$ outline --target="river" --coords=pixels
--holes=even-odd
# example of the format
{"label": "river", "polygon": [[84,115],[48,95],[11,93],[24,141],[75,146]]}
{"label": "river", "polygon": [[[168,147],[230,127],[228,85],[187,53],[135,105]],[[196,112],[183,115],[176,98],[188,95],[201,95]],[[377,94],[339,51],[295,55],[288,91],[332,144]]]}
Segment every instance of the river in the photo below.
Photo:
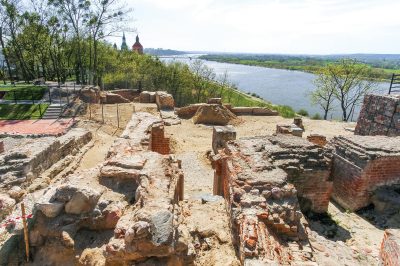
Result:
{"label": "river", "polygon": [[[262,97],[262,98],[275,104],[291,106],[295,111],[302,109],[306,109],[311,116],[317,113],[323,115],[323,110],[318,106],[313,106],[307,94],[315,88],[313,81],[316,75],[298,71],[285,70],[235,64],[223,63],[202,60],[208,67],[213,68],[217,76],[222,75],[226,71],[228,72],[229,80],[236,84],[240,91],[255,93]],[[389,89],[389,83],[378,83],[376,90],[380,93],[387,93]],[[334,111],[328,117],[338,119],[342,116],[339,107],[336,102]],[[169,62],[177,60],[190,64],[190,58],[164,58],[163,60]],[[357,119],[360,107],[358,107],[354,113],[353,120]]]}

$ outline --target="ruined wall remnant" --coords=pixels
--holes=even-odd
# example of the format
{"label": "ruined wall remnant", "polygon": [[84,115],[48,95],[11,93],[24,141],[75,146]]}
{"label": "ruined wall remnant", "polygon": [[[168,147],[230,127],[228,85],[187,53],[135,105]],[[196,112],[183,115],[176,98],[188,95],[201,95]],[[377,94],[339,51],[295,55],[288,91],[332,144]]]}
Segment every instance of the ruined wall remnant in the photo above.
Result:
{"label": "ruined wall remnant", "polygon": [[[300,263],[312,257],[302,256],[298,243],[307,238],[303,225],[300,221],[302,217],[300,207],[317,212],[325,212],[328,206],[332,183],[328,181],[329,173],[329,160],[325,158],[321,149],[303,139],[287,135],[277,135],[279,136],[245,138],[226,143],[225,148],[214,157],[213,166],[215,170],[214,187],[214,193],[225,197],[232,219],[232,226],[237,235],[241,261],[250,263],[253,259],[261,263],[276,263],[283,264]],[[275,244],[280,248],[274,249]],[[291,240],[297,240],[297,244]],[[282,245],[276,243],[287,243]],[[304,251],[308,249],[304,246]]]}
{"label": "ruined wall remnant", "polygon": [[299,137],[302,137],[302,135],[304,131],[303,129],[294,124],[278,124],[276,127],[276,133],[279,134],[288,134]]}
{"label": "ruined wall remnant", "polygon": [[381,259],[382,265],[387,266],[395,266],[400,265],[400,230],[396,229],[387,229],[384,234],[384,238],[381,245],[380,255]]}
{"label": "ruined wall remnant", "polygon": [[25,140],[26,144],[16,149],[11,149],[0,155],[0,188],[9,188],[15,185],[26,185],[54,164],[67,156],[76,154],[80,148],[87,144],[92,138],[91,132],[83,129],[76,128],[71,130],[64,135],[58,138],[54,137],[34,138],[29,140]]}
{"label": "ruined wall remnant", "polygon": [[400,138],[396,138],[383,136],[340,136],[333,139],[332,143],[334,147],[333,165],[333,169],[332,173],[334,185],[333,198],[343,207],[352,211],[357,210],[370,204],[372,192],[379,187],[395,184],[400,184]]}
{"label": "ruined wall remnant", "polygon": [[[166,264],[184,263],[188,248],[186,243],[177,239],[184,234],[179,227],[179,211],[178,202],[183,199],[183,174],[180,161],[171,155],[165,156],[149,150],[152,128],[159,128],[160,119],[147,113],[135,113],[121,137],[115,141],[108,154],[105,162],[97,167],[70,175],[47,190],[36,205],[36,221],[30,233],[31,246],[35,247],[35,263],[42,263],[60,265],[67,263],[74,265],[83,265],[90,254],[98,254],[90,259],[94,265],[128,265],[145,262],[155,258]],[[45,254],[49,249],[53,255],[57,252],[60,256],[49,256]],[[90,235],[90,241],[86,240]]]}
{"label": "ruined wall remnant", "polygon": [[310,134],[312,135],[307,136],[307,140],[310,142],[315,144],[321,147],[323,147],[327,144],[327,140],[326,137],[318,134]]}
{"label": "ruined wall remnant", "polygon": [[150,143],[149,145],[152,151],[165,155],[170,154],[170,139],[169,137],[165,137],[164,127],[163,123],[158,123],[151,126],[151,130]]}
{"label": "ruined wall remnant", "polygon": [[355,135],[375,135],[398,136],[400,135],[400,95],[377,95],[371,94],[365,96],[363,104],[357,124],[355,131]]}
{"label": "ruined wall remnant", "polygon": [[224,148],[226,142],[232,140],[236,140],[236,131],[234,127],[229,125],[230,126],[217,126],[213,127],[212,146],[212,148],[215,154],[217,154],[219,149]]}

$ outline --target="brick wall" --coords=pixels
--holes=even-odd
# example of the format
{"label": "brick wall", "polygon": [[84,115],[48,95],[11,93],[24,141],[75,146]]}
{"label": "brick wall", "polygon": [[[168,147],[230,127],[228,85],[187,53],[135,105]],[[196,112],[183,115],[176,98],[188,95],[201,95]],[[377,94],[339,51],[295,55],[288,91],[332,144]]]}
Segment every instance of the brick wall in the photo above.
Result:
{"label": "brick wall", "polygon": [[375,135],[400,136],[400,96],[390,95],[375,95],[371,94],[365,96],[363,104],[357,124],[355,131],[355,135]]}
{"label": "brick wall", "polygon": [[169,137],[165,137],[164,129],[164,125],[160,123],[152,126],[149,146],[152,151],[165,155],[169,154],[170,152],[170,139]]}
{"label": "brick wall", "polygon": [[382,265],[387,266],[396,266],[400,265],[400,234],[398,229],[387,229],[389,230],[385,230],[384,237],[384,238],[381,245],[380,255],[382,263]]}
{"label": "brick wall", "polygon": [[333,168],[332,175],[334,184],[333,197],[342,207],[354,211],[371,204],[371,193],[379,187],[394,184],[400,184],[400,141],[398,138],[363,136],[336,137],[332,142],[335,148],[333,160]]}
{"label": "brick wall", "polygon": [[[293,184],[289,181],[287,173],[282,169],[272,164],[267,157],[269,149],[275,150],[280,149],[273,144],[276,140],[265,137],[258,138],[248,138],[227,142],[224,149],[219,151],[217,155],[213,156],[214,180],[214,194],[223,196],[226,200],[226,205],[231,218],[231,226],[240,259],[243,265],[250,263],[263,265],[267,262],[278,265],[302,265],[312,259],[312,255],[303,250],[309,245],[303,222],[299,222],[302,218],[297,197],[298,192]],[[291,140],[300,138],[289,136]],[[305,188],[303,193],[309,192]],[[309,189],[313,188],[310,183]]]}

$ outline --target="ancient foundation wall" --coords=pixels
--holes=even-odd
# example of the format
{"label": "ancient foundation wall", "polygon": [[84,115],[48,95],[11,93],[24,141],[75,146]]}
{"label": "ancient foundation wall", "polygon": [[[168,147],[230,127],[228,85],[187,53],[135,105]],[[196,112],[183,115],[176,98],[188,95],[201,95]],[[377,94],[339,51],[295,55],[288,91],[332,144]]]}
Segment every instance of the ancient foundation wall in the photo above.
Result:
{"label": "ancient foundation wall", "polygon": [[[245,138],[225,143],[225,148],[213,157],[214,179],[214,193],[225,197],[232,220],[232,228],[237,238],[238,247],[242,263],[274,263],[285,265],[304,263],[304,257],[299,256],[299,247],[290,241],[294,240],[301,241],[307,239],[303,225],[300,221],[302,217],[300,206],[308,211],[321,212],[326,212],[332,188],[332,183],[329,179],[330,162],[324,155],[320,148],[303,139],[288,135],[280,135],[276,136]],[[279,248],[274,249],[275,244],[280,243]],[[307,251],[307,245],[302,247]]]}
{"label": "ancient foundation wall", "polygon": [[365,96],[363,104],[357,124],[355,131],[355,135],[375,135],[398,136],[400,135],[400,95],[377,95],[371,94]]}
{"label": "ancient foundation wall", "polygon": [[[333,166],[332,176],[334,184],[333,197],[341,206],[352,211],[357,210],[370,204],[372,192],[379,187],[394,184],[400,184],[400,145],[400,140],[396,138],[365,136],[352,136],[348,137],[336,137],[333,141],[334,149]],[[390,148],[392,144],[394,148]]]}
{"label": "ancient foundation wall", "polygon": [[[163,155],[149,150],[152,128],[159,129],[160,119],[147,113],[138,112],[134,114],[120,138],[117,138],[108,153],[105,162],[94,168],[72,174],[52,185],[44,194],[36,205],[35,221],[30,234],[31,247],[35,247],[35,264],[40,265],[49,264],[60,265],[84,265],[89,259],[93,265],[131,265],[155,259],[163,265],[183,265],[187,257],[188,244],[183,241],[178,242],[178,237],[189,234],[180,232],[179,221],[180,209],[178,204],[183,198],[184,179],[180,161],[172,155]],[[93,238],[87,242],[88,235]]]}
{"label": "ancient foundation wall", "polygon": [[71,154],[72,155],[76,154],[82,146],[86,145],[92,138],[92,133],[86,130],[77,128],[70,130],[67,134],[57,138],[53,137],[50,137],[31,139],[30,143],[18,148],[7,151],[0,155],[0,182],[0,187],[9,187],[15,185],[23,185],[27,181],[31,181],[37,177],[43,172],[60,160]]}

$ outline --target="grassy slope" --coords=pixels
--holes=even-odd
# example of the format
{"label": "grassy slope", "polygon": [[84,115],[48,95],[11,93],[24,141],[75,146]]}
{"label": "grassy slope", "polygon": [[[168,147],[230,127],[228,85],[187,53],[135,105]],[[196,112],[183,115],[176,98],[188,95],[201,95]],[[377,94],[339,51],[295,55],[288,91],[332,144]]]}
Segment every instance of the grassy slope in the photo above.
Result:
{"label": "grassy slope", "polygon": [[40,110],[38,104],[33,105],[23,104],[0,104],[0,120],[19,120],[34,119],[38,119],[41,117],[40,113],[43,115],[49,105],[47,104],[40,104]]}
{"label": "grassy slope", "polygon": [[[14,100],[14,96],[17,100],[33,100],[41,100],[46,90],[46,87],[42,86],[27,85],[7,86],[2,85],[0,88],[1,91],[7,91],[6,95],[2,99],[9,100]],[[14,90],[15,92],[15,97],[14,94]]]}

